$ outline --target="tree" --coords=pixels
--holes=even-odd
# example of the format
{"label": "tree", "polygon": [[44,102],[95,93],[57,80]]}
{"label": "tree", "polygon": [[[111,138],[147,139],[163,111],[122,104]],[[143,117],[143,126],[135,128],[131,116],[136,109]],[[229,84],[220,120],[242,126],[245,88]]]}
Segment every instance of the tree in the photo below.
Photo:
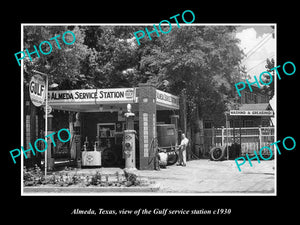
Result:
{"label": "tree", "polygon": [[[243,54],[237,45],[238,41],[234,36],[235,26],[190,26],[172,27],[172,31],[167,34],[161,34],[159,38],[152,34],[152,41],[145,37],[141,45],[136,44],[133,35],[135,31],[144,29],[146,26],[25,26],[24,32],[25,48],[30,48],[57,35],[62,35],[65,31],[70,30],[75,33],[76,39],[74,45],[64,46],[60,49],[54,47],[50,55],[43,55],[39,58],[35,56],[32,62],[25,58],[25,70],[30,74],[33,69],[49,74],[49,81],[59,84],[59,89],[91,88],[126,87],[132,87],[141,82],[152,83],[158,88],[180,96],[185,99],[189,126],[196,133],[202,129],[201,123],[205,117],[224,124],[222,120],[224,113],[235,98],[234,89],[234,84],[239,81],[243,70],[239,64]],[[154,29],[150,25],[149,30]]]}
{"label": "tree", "polygon": [[[266,68],[268,72],[272,73],[272,77],[273,81],[268,85],[263,85],[261,92],[269,97],[269,99],[272,99],[274,95],[274,86],[275,80],[274,80],[276,76],[275,75],[275,70],[270,71],[272,70],[271,69],[275,67],[275,62],[273,58],[272,59],[268,59],[267,57],[265,68]],[[263,74],[262,78],[264,83],[269,83],[271,78],[270,77],[269,75],[265,74]]]}
{"label": "tree", "polygon": [[154,37],[149,48],[149,41],[145,41],[138,48],[146,48],[148,52],[141,57],[140,66],[141,70],[146,71],[151,74],[149,82],[152,82],[163,89],[186,99],[187,107],[188,127],[192,128],[191,132],[201,136],[203,131],[203,118],[210,118],[216,121],[220,124],[224,124],[224,112],[228,109],[227,105],[231,104],[234,100],[235,96],[234,91],[234,84],[240,80],[241,71],[240,62],[243,56],[242,52],[237,45],[238,41],[234,35],[235,27],[227,26],[184,26],[186,27],[175,28],[169,33],[158,38]]}
{"label": "tree", "polygon": [[133,27],[123,26],[106,26],[90,27],[88,26],[83,28],[86,35],[85,43],[91,50],[90,55],[83,61],[84,66],[85,64],[83,73],[88,75],[90,79],[86,81],[86,86],[92,88],[96,87],[100,88],[111,87],[133,87],[138,82],[135,82],[136,75],[133,69],[137,63],[138,59],[136,55],[136,51],[130,36],[133,31]]}
{"label": "tree", "polygon": [[[40,53],[40,58],[35,54],[32,55],[32,62],[27,56],[24,60],[25,78],[25,86],[27,84],[33,69],[45,73],[49,75],[49,84],[53,83],[58,83],[60,89],[66,89],[80,87],[86,80],[85,75],[81,73],[82,67],[82,61],[90,54],[90,50],[83,44],[85,35],[81,28],[72,26],[24,26],[24,47],[30,51],[28,52],[33,52],[34,48],[33,47],[34,45],[38,47],[41,42],[48,41],[52,44],[52,50],[49,55],[44,55]],[[62,40],[62,36],[64,32],[71,30],[75,35],[76,39],[74,44],[70,45],[65,45]],[[60,50],[54,40],[50,41],[50,38],[60,35],[57,39],[61,48]],[[49,46],[45,44],[43,51],[46,52],[50,51]],[[68,39],[73,37],[66,35],[65,38]]]}
{"label": "tree", "polygon": [[[154,74],[150,80],[157,82],[157,85],[163,87],[162,83],[167,84],[164,89],[180,96],[183,90],[186,94],[191,110],[198,106],[199,116],[209,115],[218,108],[225,110],[224,104],[234,97],[232,91],[235,82],[239,79],[240,71],[239,63],[242,57],[242,53],[236,44],[239,42],[233,36],[234,27],[216,26],[185,26],[187,27],[175,28],[168,34],[158,38],[154,38],[157,44],[151,47],[149,54],[145,54],[140,61],[142,69],[147,68],[148,72]],[[148,45],[148,41],[143,43],[140,48],[144,45]]]}
{"label": "tree", "polygon": [[[135,29],[134,27],[122,26],[24,26],[24,46],[29,49],[29,53],[33,51],[33,45],[37,46],[43,41],[48,40],[53,37],[58,35],[62,35],[65,31],[70,30],[75,34],[76,40],[74,44],[65,46],[60,39],[61,50],[57,48],[54,41],[51,41],[53,45],[52,52],[48,55],[42,55],[38,58],[34,53],[32,63],[27,56],[25,62],[25,66],[26,76],[25,83],[27,83],[33,69],[49,74],[49,83],[57,83],[59,89],[94,88],[123,87],[130,87],[140,82],[133,70],[127,70],[136,65],[138,59],[135,53],[135,48],[130,40],[130,36]],[[46,53],[49,49],[44,50]]]}

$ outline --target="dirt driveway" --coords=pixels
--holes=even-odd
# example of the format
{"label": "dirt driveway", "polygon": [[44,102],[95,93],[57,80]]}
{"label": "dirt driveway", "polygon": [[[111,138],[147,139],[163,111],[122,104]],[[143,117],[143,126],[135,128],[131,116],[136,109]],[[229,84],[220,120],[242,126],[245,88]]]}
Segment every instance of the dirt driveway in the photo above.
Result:
{"label": "dirt driveway", "polygon": [[239,172],[234,160],[222,161],[212,161],[204,159],[198,160],[188,161],[186,167],[184,167],[173,165],[159,171],[146,171],[138,170],[137,173],[142,177],[146,177],[160,184],[160,192],[163,192],[177,194],[188,193],[190,194],[195,193],[222,194],[226,193],[241,194],[256,194],[275,195],[275,161],[273,160],[257,162],[258,161],[252,161],[253,167],[251,167],[247,161],[241,168],[242,172]]}

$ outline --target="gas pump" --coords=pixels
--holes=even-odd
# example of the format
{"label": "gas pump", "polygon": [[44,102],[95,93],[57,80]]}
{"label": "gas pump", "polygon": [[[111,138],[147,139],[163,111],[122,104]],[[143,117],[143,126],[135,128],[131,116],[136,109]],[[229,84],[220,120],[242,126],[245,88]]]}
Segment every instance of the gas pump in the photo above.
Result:
{"label": "gas pump", "polygon": [[135,137],[136,131],[134,130],[125,130],[124,133],[124,150],[125,164],[125,168],[129,168],[128,169],[132,168],[136,168],[135,161]]}
{"label": "gas pump", "polygon": [[135,158],[136,160],[135,151],[136,150],[135,143],[135,139],[136,131],[132,129],[134,129],[134,118],[135,114],[131,112],[131,104],[127,104],[127,112],[124,114],[126,118],[126,130],[124,130],[124,134],[123,151],[125,159],[125,168],[130,169],[136,169],[136,165]]}
{"label": "gas pump", "polygon": [[84,142],[82,154],[82,166],[101,166],[101,153],[99,147],[99,145],[97,141],[95,141],[93,145],[92,150],[89,149],[89,143],[87,138],[86,136],[86,141]]}

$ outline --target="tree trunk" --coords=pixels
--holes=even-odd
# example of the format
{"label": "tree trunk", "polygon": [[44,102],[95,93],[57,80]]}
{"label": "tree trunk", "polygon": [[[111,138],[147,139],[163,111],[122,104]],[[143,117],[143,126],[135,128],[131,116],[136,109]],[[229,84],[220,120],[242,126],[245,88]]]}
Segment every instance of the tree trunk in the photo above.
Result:
{"label": "tree trunk", "polygon": [[179,107],[180,121],[180,128],[183,133],[186,133],[187,131],[187,115],[186,98],[186,94],[184,90],[183,90],[180,95]]}
{"label": "tree trunk", "polygon": [[204,146],[204,132],[203,123],[203,119],[204,118],[200,117],[199,108],[199,106],[197,106],[194,115],[194,141],[195,149],[195,153],[199,158],[202,154],[203,156]]}
{"label": "tree trunk", "polygon": [[186,153],[187,161],[191,160],[192,150],[193,144],[194,146],[193,141],[193,136],[192,125],[192,121],[190,120],[187,125],[186,137],[189,139],[189,143],[187,147]]}

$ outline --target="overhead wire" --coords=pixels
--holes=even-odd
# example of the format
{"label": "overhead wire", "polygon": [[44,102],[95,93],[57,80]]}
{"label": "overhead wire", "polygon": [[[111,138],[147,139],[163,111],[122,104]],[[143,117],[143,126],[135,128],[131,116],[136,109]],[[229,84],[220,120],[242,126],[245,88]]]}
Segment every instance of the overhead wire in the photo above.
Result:
{"label": "overhead wire", "polygon": [[257,45],[259,45],[271,35],[272,34],[270,34],[266,36],[261,40],[251,49],[246,53],[244,54],[247,55],[257,47],[259,46]]}
{"label": "overhead wire", "polygon": [[[261,60],[257,65],[256,65],[247,70],[247,72],[248,72],[252,70],[263,63],[264,61],[265,63],[266,59]],[[275,56],[274,55],[274,53],[269,56],[267,58]]]}
{"label": "overhead wire", "polygon": [[248,51],[246,55],[247,55],[246,58],[243,59],[242,62],[243,63],[251,56],[255,53],[260,49],[261,49],[262,46],[267,43],[267,42],[272,36],[272,34],[270,34],[267,36],[262,40],[253,48],[249,51]]}

